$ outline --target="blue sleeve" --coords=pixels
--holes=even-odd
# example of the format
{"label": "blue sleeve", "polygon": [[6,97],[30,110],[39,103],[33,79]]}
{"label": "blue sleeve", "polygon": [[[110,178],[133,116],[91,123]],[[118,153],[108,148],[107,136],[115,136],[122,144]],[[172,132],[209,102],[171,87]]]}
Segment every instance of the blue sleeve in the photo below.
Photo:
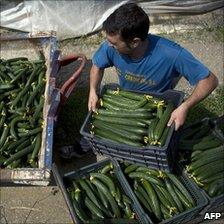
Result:
{"label": "blue sleeve", "polygon": [[92,63],[98,67],[99,68],[103,69],[108,67],[112,67],[113,65],[112,61],[111,60],[109,54],[111,53],[109,52],[110,50],[107,42],[104,42],[98,49],[93,56],[92,61]]}
{"label": "blue sleeve", "polygon": [[180,53],[176,59],[175,64],[175,69],[178,73],[182,75],[188,80],[191,85],[195,85],[196,84],[201,80],[205,78],[209,75],[210,72],[209,69],[198,60],[189,52],[185,49],[182,48],[181,52],[180,50]]}

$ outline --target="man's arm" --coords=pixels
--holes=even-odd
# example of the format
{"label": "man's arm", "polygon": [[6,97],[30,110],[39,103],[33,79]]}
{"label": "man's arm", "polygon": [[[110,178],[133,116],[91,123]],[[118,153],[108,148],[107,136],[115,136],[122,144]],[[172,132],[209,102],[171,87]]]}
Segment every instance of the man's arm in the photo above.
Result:
{"label": "man's arm", "polygon": [[182,126],[183,125],[187,115],[189,109],[204,99],[216,88],[218,84],[218,80],[216,76],[212,73],[210,72],[209,76],[206,77],[206,78],[199,81],[190,97],[185,101],[175,110],[173,112],[168,123],[168,127],[169,126],[173,123],[174,120],[175,124],[175,130],[178,130],[180,126]]}
{"label": "man's arm", "polygon": [[90,90],[89,94],[88,107],[89,111],[95,111],[96,109],[96,105],[98,100],[97,91],[98,88],[103,76],[103,71],[105,70],[100,69],[96,66],[93,64],[91,69],[90,72]]}

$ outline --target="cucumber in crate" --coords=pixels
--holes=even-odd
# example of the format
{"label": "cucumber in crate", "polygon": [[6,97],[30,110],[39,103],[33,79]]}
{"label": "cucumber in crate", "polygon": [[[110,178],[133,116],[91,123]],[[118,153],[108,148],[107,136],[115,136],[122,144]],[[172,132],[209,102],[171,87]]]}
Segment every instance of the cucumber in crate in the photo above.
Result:
{"label": "cucumber in crate", "polygon": [[45,83],[46,85],[45,75],[46,71],[45,60],[41,56],[41,59],[32,61],[25,57],[20,57],[4,60],[5,59],[0,59],[0,106],[0,166],[8,168],[37,167],[38,155],[41,145],[41,137],[43,122],[43,114]]}
{"label": "cucumber in crate", "polygon": [[73,207],[74,211],[77,216],[79,222],[84,223],[138,223],[137,217],[133,208],[133,203],[131,199],[126,195],[119,182],[116,176],[113,164],[108,160],[97,164],[96,162],[97,166],[91,165],[91,168],[87,168],[82,171],[80,169],[80,174],[74,175],[67,175],[67,191],[70,197]]}
{"label": "cucumber in crate", "polygon": [[201,210],[207,205],[207,201],[205,197],[199,192],[183,174],[173,174],[139,165],[127,163],[120,163],[120,166],[123,171],[124,175],[128,182],[130,187],[129,191],[132,196],[136,198],[139,202],[142,208],[148,216],[148,223],[184,223],[191,220],[198,215]]}
{"label": "cucumber in crate", "polygon": [[181,161],[185,168],[187,173],[195,182],[198,186],[204,190],[209,197],[213,204],[216,206],[220,205],[224,203],[224,142],[224,138],[220,132],[217,133],[219,127],[212,124],[212,120],[205,118],[189,125],[180,133],[179,145],[180,153],[182,159]]}
{"label": "cucumber in crate", "polygon": [[174,109],[174,104],[171,102],[167,102],[151,95],[136,93],[119,89],[115,90],[107,89],[100,100],[100,106],[93,116],[92,125],[90,132],[98,137],[129,145],[143,147],[149,145],[158,146],[162,147],[165,143],[166,138],[168,134],[169,128],[166,126],[171,114]]}

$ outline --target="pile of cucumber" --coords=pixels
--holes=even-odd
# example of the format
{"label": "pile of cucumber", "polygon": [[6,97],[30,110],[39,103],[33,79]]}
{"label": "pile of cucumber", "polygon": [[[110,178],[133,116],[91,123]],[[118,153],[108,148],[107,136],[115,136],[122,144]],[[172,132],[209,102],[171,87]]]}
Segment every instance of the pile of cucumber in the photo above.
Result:
{"label": "pile of cucumber", "polygon": [[46,68],[45,65],[45,60],[30,61],[25,57],[18,58],[14,58],[6,60],[0,58],[0,163],[1,167],[13,168],[28,167],[37,167],[38,154],[41,146],[41,137],[43,121],[43,117],[42,112],[44,103],[45,79]]}
{"label": "pile of cucumber", "polygon": [[91,173],[87,176],[81,179],[71,181],[73,186],[67,189],[71,197],[74,209],[76,213],[80,220],[84,223],[94,223],[90,220],[109,219],[126,219],[130,220],[135,218],[135,214],[132,209],[132,201],[125,195],[114,174],[113,165],[109,163],[101,169],[96,172]]}
{"label": "pile of cucumber", "polygon": [[140,203],[153,221],[157,223],[170,218],[176,215],[196,206],[196,204],[192,196],[185,187],[176,175],[145,167],[139,166],[135,164],[128,164],[124,163],[123,166],[124,173],[128,180],[132,188]]}
{"label": "pile of cucumber", "polygon": [[220,195],[224,193],[224,142],[220,139],[213,133],[211,127],[207,124],[202,125],[193,125],[182,132],[179,142],[179,147],[181,154],[185,159],[186,170],[196,183],[207,192],[210,197],[215,197]]}
{"label": "pile of cucumber", "polygon": [[115,90],[107,89],[100,100],[100,106],[93,116],[92,124],[90,132],[101,138],[107,139],[129,145],[143,147],[149,145],[164,146],[169,130],[167,123],[174,108],[174,106],[172,102],[165,103],[163,100],[147,95],[119,89]]}
{"label": "pile of cucumber", "polygon": [[207,192],[210,197],[215,197],[220,195],[224,193],[224,142],[216,137],[209,125],[194,125],[182,132],[179,143],[179,148],[183,157],[188,158],[187,162],[185,160],[186,169],[189,174],[194,180],[197,184]]}

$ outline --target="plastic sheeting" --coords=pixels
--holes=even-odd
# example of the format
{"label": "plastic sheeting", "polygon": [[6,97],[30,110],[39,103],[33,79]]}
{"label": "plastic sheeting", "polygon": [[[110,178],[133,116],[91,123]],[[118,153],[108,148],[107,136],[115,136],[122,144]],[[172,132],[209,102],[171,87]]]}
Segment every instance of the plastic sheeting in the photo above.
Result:
{"label": "plastic sheeting", "polygon": [[41,31],[56,31],[58,39],[65,39],[89,34],[98,31],[101,27],[103,22],[115,9],[128,2],[137,2],[151,17],[160,15],[166,13],[190,15],[195,14],[200,14],[220,8],[224,6],[224,0],[192,0],[188,1],[176,0],[156,0],[134,1],[126,0],[122,1],[116,0],[111,1],[101,0],[58,1],[42,1],[38,0],[32,1],[12,1],[8,2],[3,0],[1,10],[1,26],[8,28],[34,33]]}

